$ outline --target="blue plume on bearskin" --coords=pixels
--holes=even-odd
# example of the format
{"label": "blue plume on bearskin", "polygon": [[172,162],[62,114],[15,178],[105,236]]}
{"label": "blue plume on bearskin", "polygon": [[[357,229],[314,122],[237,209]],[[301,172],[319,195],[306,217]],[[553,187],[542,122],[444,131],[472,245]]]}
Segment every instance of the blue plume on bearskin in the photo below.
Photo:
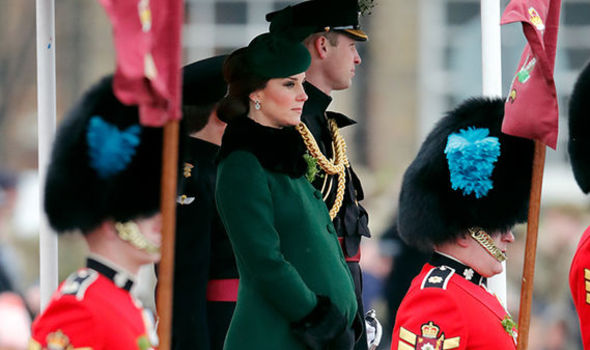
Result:
{"label": "blue plume on bearskin", "polygon": [[501,128],[504,112],[504,100],[497,98],[473,98],[466,101],[450,112],[436,124],[421,146],[417,155],[404,174],[399,200],[398,215],[398,229],[401,238],[408,244],[425,251],[430,251],[434,245],[450,241],[462,235],[471,227],[478,226],[491,233],[510,229],[514,224],[526,221],[528,211],[534,144],[532,140],[503,134]]}
{"label": "blue plume on bearskin", "polygon": [[140,140],[141,127],[138,125],[133,125],[124,130],[119,130],[116,126],[106,122],[98,116],[93,116],[90,120],[87,133],[87,141],[89,148],[90,165],[95,169],[101,178],[106,178],[118,173],[127,167],[135,153]]}
{"label": "blue plume on bearskin", "polygon": [[494,168],[494,164],[497,160],[500,153],[500,145],[497,137],[489,137],[489,129],[470,127],[449,135],[444,152],[446,154],[450,173],[450,181],[454,190],[462,190],[463,195],[469,195],[473,193],[477,199],[487,195],[488,191],[493,188],[493,183],[491,179],[491,175]]}

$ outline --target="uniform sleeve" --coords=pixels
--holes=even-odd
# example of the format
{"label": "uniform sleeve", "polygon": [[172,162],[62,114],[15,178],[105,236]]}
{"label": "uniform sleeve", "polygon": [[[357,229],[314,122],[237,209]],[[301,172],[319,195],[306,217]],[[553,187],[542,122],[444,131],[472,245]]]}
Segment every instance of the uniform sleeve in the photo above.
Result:
{"label": "uniform sleeve", "polygon": [[398,310],[392,338],[391,349],[407,350],[423,348],[415,345],[419,343],[423,344],[428,343],[433,345],[432,349],[466,349],[468,335],[468,328],[464,326],[467,322],[459,304],[444,289],[434,288],[429,288],[406,296],[402,302]]}
{"label": "uniform sleeve", "polygon": [[[585,349],[590,349],[590,291],[587,285],[590,285],[590,253],[587,238],[585,244],[581,244],[576,252],[570,268],[569,279],[570,288],[578,316],[583,344]],[[589,231],[587,230],[583,238],[587,236]]]}
{"label": "uniform sleeve", "polygon": [[206,183],[209,177],[199,175],[194,178],[182,179],[188,194],[192,196],[192,202],[177,205],[175,254],[173,320],[173,349],[197,349],[199,345],[208,347],[209,341],[209,333],[207,327],[206,298],[206,289],[209,278],[211,230],[212,222],[216,212],[213,189],[213,185]]}
{"label": "uniform sleeve", "polygon": [[49,305],[44,313],[35,320],[32,327],[32,340],[28,349],[36,349],[47,348],[47,344],[51,342],[66,344],[62,347],[65,349],[70,345],[74,348],[86,348],[96,350],[100,350],[104,349],[103,336],[104,331],[102,327],[101,322],[84,304],[76,300],[75,297],[64,296]]}
{"label": "uniform sleeve", "polygon": [[317,302],[316,295],[306,285],[295,268],[282,255],[280,247],[280,235],[273,226],[274,218],[273,205],[290,205],[286,203],[273,203],[265,172],[254,156],[249,153],[238,151],[227,157],[219,167],[216,194],[217,204],[220,216],[224,224],[240,266],[249,275],[248,286],[252,287],[274,306],[291,322],[298,321],[311,312]]}

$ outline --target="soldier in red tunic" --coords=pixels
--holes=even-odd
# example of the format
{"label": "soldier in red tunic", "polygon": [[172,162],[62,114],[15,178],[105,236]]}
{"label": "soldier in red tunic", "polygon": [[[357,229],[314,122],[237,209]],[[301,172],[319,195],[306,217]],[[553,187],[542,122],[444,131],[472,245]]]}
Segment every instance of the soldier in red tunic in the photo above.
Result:
{"label": "soldier in red tunic", "polygon": [[139,123],[137,108],[122,105],[112,93],[112,77],[107,77],[90,89],[60,126],[54,145],[45,186],[45,198],[44,207],[51,226],[59,233],[78,229],[87,241],[90,253],[87,260],[87,266],[70,275],[59,287],[46,308],[33,324],[29,349],[73,349],[144,350],[157,348],[157,338],[153,325],[153,318],[130,293],[134,278],[141,265],[158,261],[161,236],[161,215],[159,211],[159,194],[162,136],[161,128],[142,127]]}
{"label": "soldier in red tunic", "polygon": [[[586,194],[590,192],[590,142],[588,135],[590,128],[590,64],[587,64],[576,83],[570,100],[569,111],[569,142],[568,147],[572,166],[575,178],[581,190]],[[569,279],[570,288],[578,315],[580,325],[582,340],[585,349],[590,349],[590,227],[588,227],[580,240],[570,268]]]}
{"label": "soldier in red tunic", "polygon": [[500,133],[504,104],[501,99],[469,99],[452,111],[436,125],[423,144],[416,158],[405,173],[399,200],[398,228],[401,238],[410,245],[432,253],[432,257],[412,283],[398,310],[393,332],[391,349],[516,349],[516,324],[500,301],[486,286],[486,279],[503,271],[507,247],[515,240],[510,228],[515,224],[526,220],[532,167],[533,145],[532,141]]}

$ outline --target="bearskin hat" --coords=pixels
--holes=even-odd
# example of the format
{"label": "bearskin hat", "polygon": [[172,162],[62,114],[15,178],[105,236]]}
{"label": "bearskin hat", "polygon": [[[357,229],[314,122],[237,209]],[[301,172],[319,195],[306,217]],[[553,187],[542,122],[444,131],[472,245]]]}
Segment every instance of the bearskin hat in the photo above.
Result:
{"label": "bearskin hat", "polygon": [[579,77],[574,87],[569,104],[569,134],[568,149],[574,176],[579,186],[584,193],[590,192],[590,139],[587,134],[590,130],[590,61],[585,67]]}
{"label": "bearskin hat", "polygon": [[473,98],[464,102],[438,122],[423,143],[415,159],[405,172],[399,199],[398,227],[400,235],[408,244],[425,251],[431,250],[434,245],[450,241],[463,234],[471,227],[481,227],[489,232],[510,229],[514,224],[525,221],[527,217],[534,147],[533,141],[500,133],[504,110],[504,102],[500,99]]}
{"label": "bearskin hat", "polygon": [[56,231],[61,232],[78,229],[84,233],[97,227],[105,220],[110,219],[122,222],[152,215],[159,211],[160,203],[160,185],[162,157],[162,129],[141,126],[139,122],[138,107],[122,105],[113,94],[112,85],[112,76],[107,76],[87,91],[65,118],[60,125],[55,138],[45,184],[44,206],[50,224]]}

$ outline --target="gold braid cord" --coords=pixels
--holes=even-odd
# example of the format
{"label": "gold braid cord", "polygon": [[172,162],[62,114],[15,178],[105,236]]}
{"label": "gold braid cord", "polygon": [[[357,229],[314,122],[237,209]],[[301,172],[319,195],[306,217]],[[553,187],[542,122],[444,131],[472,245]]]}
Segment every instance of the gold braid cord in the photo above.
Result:
{"label": "gold braid cord", "polygon": [[335,218],[341,207],[344,195],[346,183],[346,168],[350,166],[346,153],[346,145],[344,140],[340,134],[339,129],[336,123],[333,119],[329,119],[328,121],[335,149],[335,154],[334,161],[328,160],[325,155],[321,152],[315,139],[305,124],[302,121],[296,128],[301,135],[306,146],[311,156],[315,158],[321,169],[328,175],[334,175],[338,174],[338,183],[335,201],[329,213],[332,220]]}
{"label": "gold braid cord", "polygon": [[136,248],[147,252],[151,254],[155,254],[160,252],[160,248],[153,243],[148,240],[141,232],[137,224],[133,221],[123,222],[115,222],[115,228],[120,238],[125,241],[128,242]]}
{"label": "gold braid cord", "polygon": [[482,229],[478,227],[473,227],[468,229],[471,236],[473,238],[491,255],[498,261],[501,262],[506,261],[507,257],[495,244],[492,238]]}

